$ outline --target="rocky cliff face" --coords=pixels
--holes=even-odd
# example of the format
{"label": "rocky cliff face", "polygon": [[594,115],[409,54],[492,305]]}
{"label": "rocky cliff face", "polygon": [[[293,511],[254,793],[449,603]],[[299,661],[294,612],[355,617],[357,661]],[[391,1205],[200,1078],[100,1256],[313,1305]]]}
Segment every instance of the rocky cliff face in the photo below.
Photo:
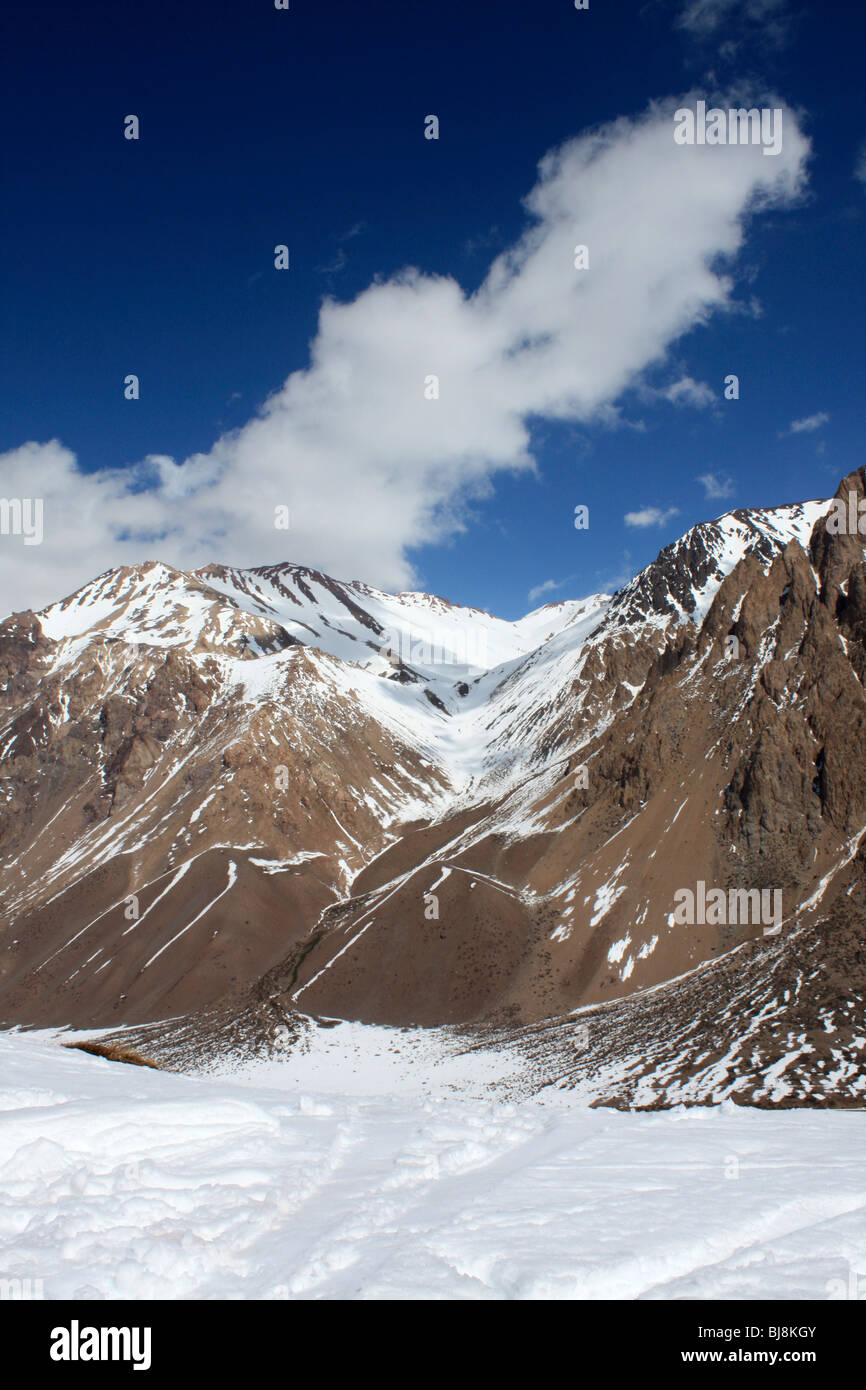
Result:
{"label": "rocky cliff face", "polygon": [[[694,528],[617,594],[549,606],[512,625],[424,594],[387,595],[291,565],[239,572],[214,565],[189,576],[155,563],[112,572],[41,614],[16,614],[0,627],[2,930],[0,937],[0,1016],[7,1022],[113,1026],[187,1016],[183,1035],[262,1042],[303,1015],[429,1026],[470,1026],[486,1038],[556,1037],[539,1052],[550,1077],[572,1077],[568,1016],[577,1008],[615,1010],[620,1040],[648,1016],[645,990],[707,1013],[707,999],[678,978],[722,981],[746,1019],[760,1010],[768,972],[792,971],[798,1008],[820,1012],[793,960],[830,961],[842,938],[857,943],[866,815],[866,692],[866,573],[862,536],[833,531],[830,499],[764,511],[739,511]],[[850,999],[855,982],[824,972],[820,1015]],[[864,472],[842,481],[837,496],[864,495]],[[860,969],[858,947],[850,945],[846,969]],[[685,1017],[669,1045],[684,1041]]]}

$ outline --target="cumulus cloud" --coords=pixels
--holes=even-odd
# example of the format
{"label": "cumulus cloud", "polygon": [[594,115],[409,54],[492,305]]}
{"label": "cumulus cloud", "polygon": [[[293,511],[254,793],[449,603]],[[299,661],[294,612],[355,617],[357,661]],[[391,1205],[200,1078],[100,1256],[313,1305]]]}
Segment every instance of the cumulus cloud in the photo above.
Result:
{"label": "cumulus cloud", "polygon": [[791,422],[786,433],[790,434],[809,433],[821,428],[829,421],[829,414],[825,412],[819,412],[812,415]]}
{"label": "cumulus cloud", "polygon": [[624,517],[625,524],[630,527],[643,529],[662,526],[679,514],[679,509],[675,507],[665,509],[649,506],[635,511],[626,513]]}
{"label": "cumulus cloud", "polygon": [[[387,587],[409,587],[418,579],[407,556],[413,547],[448,540],[465,527],[469,503],[488,493],[498,472],[533,469],[529,427],[539,417],[588,425],[615,418],[615,402],[645,371],[663,364],[673,342],[733,302],[732,262],[742,247],[750,214],[798,198],[809,148],[793,113],[784,109],[785,144],[778,158],[764,159],[759,145],[681,146],[673,141],[673,111],[695,95],[653,104],[639,119],[622,118],[567,142],[542,158],[536,184],[525,201],[528,228],[517,243],[495,258],[480,288],[468,297],[454,278],[411,269],[372,285],[350,302],[323,301],[307,367],[293,372],[250,421],[183,462],[155,455],[134,466],[84,474],[64,443],[29,443],[0,457],[4,494],[44,499],[44,543],[26,548],[18,537],[0,536],[0,595],[3,607],[43,604],[110,566],[156,557],[186,569],[216,559],[241,566],[295,560]],[[590,269],[574,268],[576,243],[590,248]],[[276,507],[290,508],[291,530],[274,528]]]}
{"label": "cumulus cloud", "polygon": [[727,475],[723,476],[710,472],[698,476],[696,480],[704,486],[706,499],[723,499],[730,498],[735,490],[734,480]]}

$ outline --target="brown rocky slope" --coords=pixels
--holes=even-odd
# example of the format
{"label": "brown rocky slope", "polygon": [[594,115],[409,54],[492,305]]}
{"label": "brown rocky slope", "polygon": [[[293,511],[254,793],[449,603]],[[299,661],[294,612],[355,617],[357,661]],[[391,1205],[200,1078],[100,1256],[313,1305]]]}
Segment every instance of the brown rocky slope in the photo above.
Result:
{"label": "brown rocky slope", "polygon": [[[799,1048],[799,1085],[778,1084],[773,1095],[851,1103],[861,1088],[863,840],[865,831],[866,575],[862,538],[828,528],[829,502],[737,513],[697,527],[616,595],[550,613],[541,642],[469,610],[425,609],[417,594],[394,599],[294,568],[184,575],[160,565],[112,573],[44,615],[16,614],[0,631],[3,703],[0,1015],[9,1023],[110,1027],[186,1017],[184,1037],[212,1038],[214,1047],[265,1045],[276,1028],[302,1029],[303,1016],[473,1029],[469,1044],[522,1047],[541,1082],[596,1077],[625,1103],[654,1103],[651,1076],[657,1072],[662,1103],[692,1074],[691,1100],[736,1092],[767,1101],[760,1078],[789,1054],[752,1037],[751,1022],[769,1009],[768,980],[788,982],[773,998],[793,1039],[845,1013],[844,1051]],[[459,668],[447,660],[395,661],[382,636],[401,622],[417,631],[427,620],[488,631],[498,660]],[[726,904],[690,925],[677,919],[678,903],[701,883]],[[735,1001],[743,1045],[737,1050],[719,1022]],[[844,479],[836,495],[865,494],[866,473]],[[762,889],[779,914],[755,916]],[[718,1033],[719,1057],[695,1053]],[[727,1082],[712,1068],[730,1054]]]}

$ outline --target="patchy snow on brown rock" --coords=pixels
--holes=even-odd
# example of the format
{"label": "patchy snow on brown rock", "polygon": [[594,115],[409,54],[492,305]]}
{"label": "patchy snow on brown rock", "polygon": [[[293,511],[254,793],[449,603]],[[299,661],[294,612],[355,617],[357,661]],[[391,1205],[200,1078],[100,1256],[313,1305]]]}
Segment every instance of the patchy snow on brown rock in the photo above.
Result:
{"label": "patchy snow on brown rock", "polygon": [[[222,1057],[265,1057],[307,1039],[319,1020],[449,1031],[450,1045],[519,1056],[519,1087],[575,1087],[595,1102],[642,1107],[737,1098],[761,1105],[863,1103],[864,841],[866,837],[866,561],[861,537],[828,528],[831,499],[732,514],[695,527],[616,594],[547,605],[514,624],[427,594],[390,594],[290,564],[240,571],[215,564],[187,574],[155,562],[109,572],[40,613],[17,613],[0,625],[0,1019],[6,1025],[128,1030],[171,1067],[213,1066]],[[837,496],[864,492],[864,471],[842,481]]]}

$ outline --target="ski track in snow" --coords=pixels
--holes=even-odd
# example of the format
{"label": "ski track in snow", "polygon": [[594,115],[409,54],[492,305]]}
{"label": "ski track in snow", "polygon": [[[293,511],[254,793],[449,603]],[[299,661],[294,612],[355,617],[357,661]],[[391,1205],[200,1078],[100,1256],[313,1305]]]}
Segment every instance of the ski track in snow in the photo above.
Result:
{"label": "ski track in snow", "polygon": [[862,1113],[770,1112],[732,1106],[631,1115],[573,1105],[558,1092],[515,1104],[491,1098],[483,1070],[472,1079],[453,1057],[429,1066],[407,1087],[385,1085],[379,1049],[387,1048],[387,1030],[356,1028],[351,1050],[325,1064],[300,1058],[260,1065],[238,1081],[193,1079],[105,1062],[32,1036],[0,1034],[0,1243],[3,1278],[42,1279],[46,1298],[447,1298],[452,1299],[825,1298],[853,1276],[866,1279],[866,1173],[862,1165]]}

